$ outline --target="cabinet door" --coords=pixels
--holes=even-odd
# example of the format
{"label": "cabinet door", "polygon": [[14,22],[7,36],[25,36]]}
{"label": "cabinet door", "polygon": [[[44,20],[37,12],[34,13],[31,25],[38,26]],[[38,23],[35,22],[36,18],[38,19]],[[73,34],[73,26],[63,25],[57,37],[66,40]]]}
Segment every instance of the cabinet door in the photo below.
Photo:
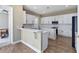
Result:
{"label": "cabinet door", "polygon": [[41,18],[41,24],[52,24],[52,21],[54,21],[54,17],[50,16],[49,17],[45,17]]}
{"label": "cabinet door", "polygon": [[60,16],[59,18],[59,16],[55,16],[53,17],[54,21],[59,21]]}
{"label": "cabinet door", "polygon": [[64,26],[60,25],[58,27],[58,35],[63,35],[63,27]]}
{"label": "cabinet door", "polygon": [[24,18],[23,23],[26,24],[26,13],[27,12],[23,11],[23,16]]}
{"label": "cabinet door", "polygon": [[60,24],[64,23],[63,22],[63,16],[59,15],[61,16],[57,16],[56,19],[59,23]]}
{"label": "cabinet door", "polygon": [[47,20],[47,24],[51,24],[52,18],[53,17],[48,17]]}
{"label": "cabinet door", "polygon": [[38,19],[39,18],[33,15],[26,14],[26,20],[27,24],[33,24],[39,22],[34,20]]}
{"label": "cabinet door", "polygon": [[72,28],[71,30],[72,25],[67,25],[63,26],[63,35],[68,37],[72,37]]}
{"label": "cabinet door", "polygon": [[52,21],[55,21],[55,17],[53,16],[51,16],[49,22],[49,24],[52,24]]}
{"label": "cabinet door", "polygon": [[72,25],[60,25],[58,29],[58,34],[63,36],[72,37]]}
{"label": "cabinet door", "polygon": [[76,16],[76,14],[74,12],[73,14],[69,14],[63,15],[63,24],[72,24],[72,16]]}
{"label": "cabinet door", "polygon": [[48,17],[45,17],[41,18],[41,24],[47,24],[48,22]]}
{"label": "cabinet door", "polygon": [[[34,49],[35,47],[35,49],[37,52],[41,52],[41,32],[34,32],[30,30],[26,29],[27,30],[22,30],[21,33],[21,38],[23,42],[28,44],[32,46]],[[27,35],[27,33],[28,33],[28,34]],[[30,35],[31,35],[31,36],[30,37]],[[37,50],[38,50],[39,51],[37,51]]]}
{"label": "cabinet door", "polygon": [[72,16],[70,15],[64,15],[63,18],[63,24],[72,24]]}

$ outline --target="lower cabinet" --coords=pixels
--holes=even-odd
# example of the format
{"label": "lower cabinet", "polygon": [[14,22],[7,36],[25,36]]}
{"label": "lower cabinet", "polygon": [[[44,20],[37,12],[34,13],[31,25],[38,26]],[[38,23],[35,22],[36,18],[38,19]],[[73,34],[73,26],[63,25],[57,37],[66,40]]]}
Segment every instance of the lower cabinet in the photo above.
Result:
{"label": "lower cabinet", "polygon": [[46,28],[42,28],[42,30],[47,31],[49,33],[48,36],[49,38],[55,40],[56,38],[56,29]]}
{"label": "lower cabinet", "polygon": [[21,32],[21,38],[23,43],[37,52],[41,52],[41,32],[37,31],[39,32],[36,31],[36,33],[34,30],[28,29],[22,29]]}
{"label": "lower cabinet", "polygon": [[69,37],[72,37],[72,25],[60,25],[58,29],[58,35]]}
{"label": "lower cabinet", "polygon": [[56,38],[56,29],[50,29],[49,34],[49,38],[55,40]]}

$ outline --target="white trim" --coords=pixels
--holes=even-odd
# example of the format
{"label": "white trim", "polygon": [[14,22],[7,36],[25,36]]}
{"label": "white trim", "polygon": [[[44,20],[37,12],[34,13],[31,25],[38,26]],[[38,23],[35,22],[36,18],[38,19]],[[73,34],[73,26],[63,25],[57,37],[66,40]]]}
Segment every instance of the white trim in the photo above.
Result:
{"label": "white trim", "polygon": [[7,5],[8,6],[5,5],[0,7],[2,8],[0,9],[4,9],[8,11],[8,20],[9,20],[8,24],[9,36],[10,43],[13,43],[13,8],[12,7]]}
{"label": "white trim", "polygon": [[21,41],[21,42],[32,49],[38,53],[41,53],[41,51],[35,48],[29,44],[25,42],[22,40]]}
{"label": "white trim", "polygon": [[9,34],[10,38],[9,38],[11,42],[12,45],[13,43],[13,8],[9,6],[8,10],[9,16]]}
{"label": "white trim", "polygon": [[10,42],[4,42],[6,43],[2,43],[1,42],[0,47],[6,46],[10,44]]}
{"label": "white trim", "polygon": [[17,40],[19,41],[16,41],[10,44],[16,44],[21,42],[21,40]]}

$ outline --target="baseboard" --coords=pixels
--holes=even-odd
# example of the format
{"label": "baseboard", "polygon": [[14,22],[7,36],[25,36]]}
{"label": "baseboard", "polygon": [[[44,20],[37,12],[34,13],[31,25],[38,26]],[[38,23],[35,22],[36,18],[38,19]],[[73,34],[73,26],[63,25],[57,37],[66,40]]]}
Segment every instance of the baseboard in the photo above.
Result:
{"label": "baseboard", "polygon": [[58,35],[58,36],[68,38],[73,38],[71,37],[62,35]]}
{"label": "baseboard", "polygon": [[38,53],[41,53],[41,51],[40,51],[29,44],[23,41],[21,41],[21,42],[32,49]]}
{"label": "baseboard", "polygon": [[13,42],[12,44],[20,43],[22,41],[20,40]]}
{"label": "baseboard", "polygon": [[10,42],[4,42],[6,43],[2,43],[1,42],[0,47],[2,47],[6,46],[10,44]]}

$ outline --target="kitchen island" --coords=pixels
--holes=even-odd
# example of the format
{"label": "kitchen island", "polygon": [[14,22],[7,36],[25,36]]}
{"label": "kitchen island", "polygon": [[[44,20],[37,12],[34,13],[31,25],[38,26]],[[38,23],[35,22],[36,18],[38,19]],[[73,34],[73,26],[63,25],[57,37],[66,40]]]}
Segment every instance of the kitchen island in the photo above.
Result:
{"label": "kitchen island", "polygon": [[47,48],[48,44],[48,33],[49,32],[40,30],[34,29],[24,28],[20,28],[21,32],[21,39],[22,43],[23,43],[31,48],[35,51],[38,52],[42,52]]}

